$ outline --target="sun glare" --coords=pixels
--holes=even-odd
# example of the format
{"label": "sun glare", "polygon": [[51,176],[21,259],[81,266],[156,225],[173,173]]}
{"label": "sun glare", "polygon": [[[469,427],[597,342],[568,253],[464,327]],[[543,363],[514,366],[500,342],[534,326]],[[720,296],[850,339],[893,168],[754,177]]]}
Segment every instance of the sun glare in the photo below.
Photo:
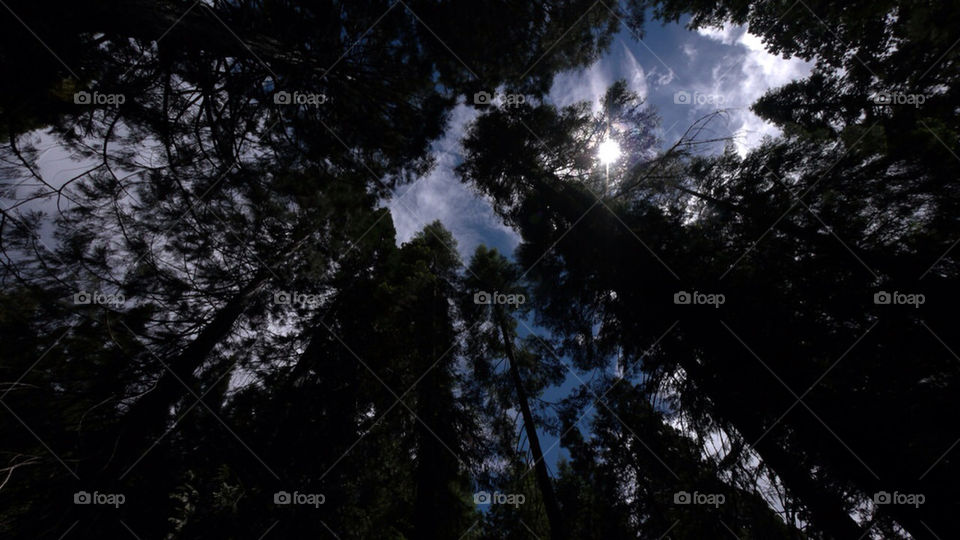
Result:
{"label": "sun glare", "polygon": [[608,165],[616,161],[620,157],[621,153],[620,147],[616,141],[612,139],[607,139],[600,144],[598,148],[598,157],[602,165]]}

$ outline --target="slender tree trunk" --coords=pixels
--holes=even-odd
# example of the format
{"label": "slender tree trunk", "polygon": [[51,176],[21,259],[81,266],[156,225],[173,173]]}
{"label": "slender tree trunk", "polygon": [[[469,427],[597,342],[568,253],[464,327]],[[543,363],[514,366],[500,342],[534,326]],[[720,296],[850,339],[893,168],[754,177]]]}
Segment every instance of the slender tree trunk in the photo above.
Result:
{"label": "slender tree trunk", "polygon": [[565,536],[562,524],[562,514],[547,469],[533,417],[515,356],[513,345],[502,316],[498,313],[497,317],[505,349],[509,362],[509,372],[517,394],[517,400],[520,407],[526,432],[534,462],[535,477],[543,499],[550,528],[550,536],[552,540],[562,540]]}

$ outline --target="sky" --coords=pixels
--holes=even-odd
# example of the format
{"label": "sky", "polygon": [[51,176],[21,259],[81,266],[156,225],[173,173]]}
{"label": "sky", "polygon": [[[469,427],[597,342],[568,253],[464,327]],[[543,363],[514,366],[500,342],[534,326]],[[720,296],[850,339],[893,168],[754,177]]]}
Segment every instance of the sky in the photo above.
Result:
{"label": "sky", "polygon": [[[807,76],[813,64],[796,58],[785,59],[766,52],[759,38],[738,26],[690,31],[685,28],[686,21],[664,25],[649,22],[643,40],[625,29],[615,36],[607,53],[589,68],[563,73],[556,77],[547,100],[560,107],[587,100],[596,106],[608,87],[621,78],[661,116],[660,138],[664,147],[673,143],[698,119],[718,109],[725,109],[728,116],[711,124],[716,137],[733,137],[738,152],[743,154],[759,144],[765,136],[776,136],[778,130],[749,111],[750,105],[769,90]],[[486,244],[509,256],[520,241],[518,235],[495,216],[489,203],[456,178],[454,168],[461,160],[459,140],[476,113],[472,106],[461,104],[452,112],[445,135],[432,146],[437,165],[429,174],[398,190],[393,198],[385,203],[392,213],[399,243],[407,241],[426,224],[438,219],[449,229],[457,240],[459,253],[466,261],[479,243]]]}

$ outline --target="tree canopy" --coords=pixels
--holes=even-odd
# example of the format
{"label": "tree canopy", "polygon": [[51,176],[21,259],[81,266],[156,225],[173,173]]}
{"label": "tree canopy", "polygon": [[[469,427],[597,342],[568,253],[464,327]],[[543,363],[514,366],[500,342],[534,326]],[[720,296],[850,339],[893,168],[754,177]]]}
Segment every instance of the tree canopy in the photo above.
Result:
{"label": "tree canopy", "polygon": [[[0,183],[0,453],[0,533],[6,538],[552,538],[948,538],[955,535],[959,361],[952,306],[960,296],[957,73],[956,6],[882,2],[693,1],[553,2],[381,1],[15,2],[0,21]],[[746,152],[707,152],[709,114],[675,140],[664,140],[658,112],[622,80],[608,87],[598,102],[559,106],[548,97],[557,75],[593,65],[620,35],[640,36],[648,18],[690,26],[746,25],[771,53],[813,60],[810,76],[772,90],[751,109],[782,132]],[[473,108],[455,173],[521,240],[513,254],[482,245],[466,258],[448,224],[434,220],[401,243],[387,202],[436,167],[435,145],[460,107]],[[74,167],[53,177],[40,138],[52,140]],[[619,158],[600,160],[598,147],[616,140]],[[505,94],[520,98],[506,104],[483,96]]]}

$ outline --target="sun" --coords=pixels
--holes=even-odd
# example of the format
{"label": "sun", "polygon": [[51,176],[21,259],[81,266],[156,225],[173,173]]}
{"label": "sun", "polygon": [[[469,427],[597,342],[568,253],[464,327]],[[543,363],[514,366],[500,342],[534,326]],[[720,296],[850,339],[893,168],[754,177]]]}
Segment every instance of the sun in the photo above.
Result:
{"label": "sun", "polygon": [[618,143],[614,140],[609,138],[605,140],[598,146],[597,155],[602,165],[608,165],[616,161],[621,156],[621,151]]}

